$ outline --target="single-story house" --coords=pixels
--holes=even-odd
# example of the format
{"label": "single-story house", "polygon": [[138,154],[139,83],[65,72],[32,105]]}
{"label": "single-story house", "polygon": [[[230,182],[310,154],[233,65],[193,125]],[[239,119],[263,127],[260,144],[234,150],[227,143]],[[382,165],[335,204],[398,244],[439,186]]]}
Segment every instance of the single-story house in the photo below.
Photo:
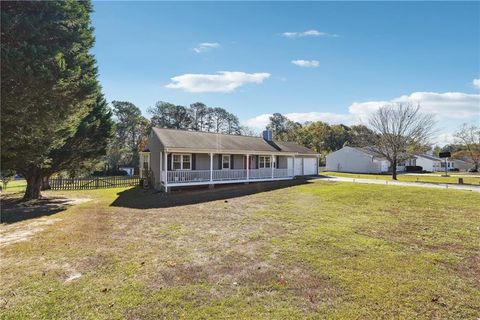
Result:
{"label": "single-story house", "polygon": [[[420,155],[415,155],[416,160],[416,164],[417,166],[421,166],[425,171],[429,171],[433,172],[438,171],[445,171],[445,159],[444,159],[427,154],[418,154]],[[454,163],[453,160],[448,160],[447,163],[447,169],[450,170],[456,167]]]}
{"label": "single-story house", "polygon": [[318,175],[319,154],[305,147],[293,142],[284,142],[272,140],[272,131],[267,130],[263,132],[263,137],[257,137],[159,128],[153,128],[145,151],[140,153],[140,169],[141,177],[145,179],[145,172],[151,172],[150,178],[155,188],[169,191],[171,187],[177,187],[199,185],[208,185],[292,179],[296,176]]}
{"label": "single-story house", "polygon": [[[343,172],[360,173],[384,173],[390,171],[390,162],[380,153],[373,147],[366,147],[362,148],[356,147],[344,146],[343,148],[331,153],[326,156],[326,170],[329,171]],[[405,165],[414,165],[410,159],[406,164],[402,162],[397,165],[397,171],[400,172],[405,170]]]}
{"label": "single-story house", "polygon": [[475,167],[473,161],[466,159],[465,160],[459,159],[452,159],[451,161],[453,162],[454,166],[454,168],[456,168],[460,171],[468,171],[473,168]]}

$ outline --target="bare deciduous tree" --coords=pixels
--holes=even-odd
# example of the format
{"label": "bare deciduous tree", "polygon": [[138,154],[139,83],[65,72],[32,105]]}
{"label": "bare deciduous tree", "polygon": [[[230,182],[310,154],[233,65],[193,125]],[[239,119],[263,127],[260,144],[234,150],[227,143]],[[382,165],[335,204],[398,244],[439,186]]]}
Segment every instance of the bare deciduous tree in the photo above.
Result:
{"label": "bare deciduous tree", "polygon": [[420,106],[415,106],[411,104],[392,104],[383,106],[371,115],[368,122],[372,130],[378,135],[375,142],[376,149],[390,162],[392,170],[392,179],[397,180],[397,164],[408,159],[410,152],[423,145],[427,144],[432,134],[435,123],[432,115],[420,113]]}
{"label": "bare deciduous tree", "polygon": [[462,152],[467,154],[474,163],[476,172],[478,171],[480,164],[480,126],[463,124],[459,130],[455,132],[454,136],[458,143],[462,145],[462,150],[464,146],[466,152]]}

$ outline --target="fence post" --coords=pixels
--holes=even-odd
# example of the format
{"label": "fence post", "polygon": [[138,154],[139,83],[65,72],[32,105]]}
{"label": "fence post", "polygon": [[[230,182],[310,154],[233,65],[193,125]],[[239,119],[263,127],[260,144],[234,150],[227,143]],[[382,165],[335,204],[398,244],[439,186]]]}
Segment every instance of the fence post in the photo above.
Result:
{"label": "fence post", "polygon": [[95,186],[97,190],[99,187],[99,177],[96,177],[95,180]]}

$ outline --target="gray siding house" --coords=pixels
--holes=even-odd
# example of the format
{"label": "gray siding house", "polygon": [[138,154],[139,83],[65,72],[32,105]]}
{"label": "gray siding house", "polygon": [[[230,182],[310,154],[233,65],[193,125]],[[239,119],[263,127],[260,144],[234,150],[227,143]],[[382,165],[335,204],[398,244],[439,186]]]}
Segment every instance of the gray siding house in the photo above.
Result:
{"label": "gray siding house", "polygon": [[146,150],[140,153],[140,169],[141,177],[145,177],[146,172],[151,172],[151,178],[156,189],[168,191],[173,187],[263,181],[292,179],[297,176],[317,175],[319,154],[296,143],[276,141],[272,139],[271,131],[265,130],[262,137],[256,137],[159,128],[154,128],[149,138]]}

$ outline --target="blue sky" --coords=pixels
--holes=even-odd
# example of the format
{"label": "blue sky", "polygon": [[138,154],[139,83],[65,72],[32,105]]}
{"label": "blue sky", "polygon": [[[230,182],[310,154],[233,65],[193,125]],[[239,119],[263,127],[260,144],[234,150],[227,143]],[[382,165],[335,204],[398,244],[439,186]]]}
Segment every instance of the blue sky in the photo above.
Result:
{"label": "blue sky", "polygon": [[260,129],[273,111],[287,114],[296,121],[319,120],[335,123],[353,124],[363,121],[371,111],[390,101],[420,103],[425,112],[435,113],[438,119],[438,143],[444,144],[453,130],[463,122],[480,122],[480,82],[480,48],[480,2],[449,3],[445,2],[335,2],[244,2],[94,2],[93,22],[95,29],[96,43],[93,51],[97,58],[102,88],[108,100],[127,100],[139,106],[144,112],[158,100],[184,105],[199,101],[211,106],[220,106],[236,114],[247,125]]}

